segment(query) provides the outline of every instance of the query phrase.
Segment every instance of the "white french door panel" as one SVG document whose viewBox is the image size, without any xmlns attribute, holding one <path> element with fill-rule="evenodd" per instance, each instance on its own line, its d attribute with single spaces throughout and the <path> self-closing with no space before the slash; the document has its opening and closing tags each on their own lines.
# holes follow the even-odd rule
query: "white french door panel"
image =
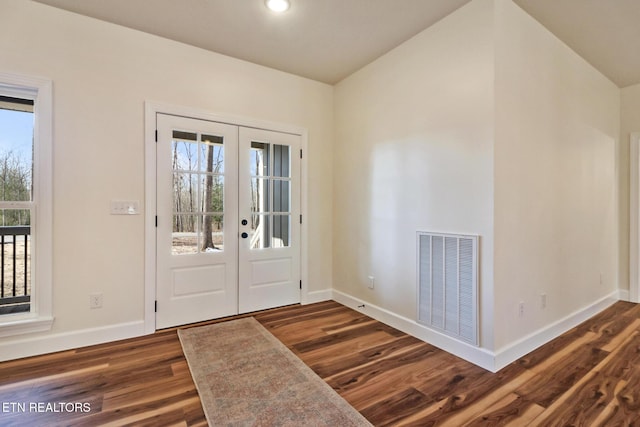
<svg viewBox="0 0 640 427">
<path fill-rule="evenodd" d="M 239 132 L 239 210 L 240 217 L 239 232 L 239 312 L 243 313 L 300 302 L 300 159 L 301 137 L 297 135 L 240 127 Z"/>
<path fill-rule="evenodd" d="M 300 198 L 300 158 L 301 136 L 167 114 L 157 112 L 156 117 L 157 136 L 156 153 L 156 210 L 157 214 L 156 241 L 156 329 L 169 327 L 300 302 L 300 255 L 301 251 Z"/>
<path fill-rule="evenodd" d="M 237 176 L 238 130 L 236 126 L 157 113 L 156 181 L 157 189 L 156 269 L 157 329 L 237 314 L 238 229 L 237 215 L 238 197 Z"/>
</svg>

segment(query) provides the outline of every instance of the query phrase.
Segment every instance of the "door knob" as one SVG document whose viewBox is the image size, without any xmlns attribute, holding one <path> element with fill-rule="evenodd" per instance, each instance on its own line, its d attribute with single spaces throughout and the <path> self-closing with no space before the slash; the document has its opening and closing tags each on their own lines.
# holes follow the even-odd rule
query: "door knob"
<svg viewBox="0 0 640 427">
<path fill-rule="evenodd" d="M 249 223 L 248 222 L 246 219 L 243 219 L 241 222 L 242 225 L 245 226 Z"/>
<path fill-rule="evenodd" d="M 245 240 L 248 236 L 248 233 L 244 232 L 241 234 L 242 239 L 243 237 Z"/>
</svg>

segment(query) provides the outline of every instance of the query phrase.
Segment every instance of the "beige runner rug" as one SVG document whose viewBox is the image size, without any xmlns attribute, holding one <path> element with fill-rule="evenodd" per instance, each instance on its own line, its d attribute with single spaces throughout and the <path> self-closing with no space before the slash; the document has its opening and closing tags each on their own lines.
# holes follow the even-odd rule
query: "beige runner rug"
<svg viewBox="0 0 640 427">
<path fill-rule="evenodd" d="M 207 420 L 211 426 L 341 426 L 339 427 L 372 425 L 287 348 L 252 317 L 210 325 L 180 330 L 178 334 L 193 378 L 199 393 Z"/>
</svg>

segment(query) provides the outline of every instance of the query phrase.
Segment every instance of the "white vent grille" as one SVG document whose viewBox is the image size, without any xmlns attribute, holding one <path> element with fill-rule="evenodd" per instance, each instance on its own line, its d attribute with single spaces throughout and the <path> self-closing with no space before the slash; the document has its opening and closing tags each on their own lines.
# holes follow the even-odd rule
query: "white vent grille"
<svg viewBox="0 0 640 427">
<path fill-rule="evenodd" d="M 418 232 L 418 322 L 431 328 L 474 345 L 478 345 L 477 297 L 478 293 L 477 278 L 477 248 L 478 236 L 430 233 Z"/>
</svg>

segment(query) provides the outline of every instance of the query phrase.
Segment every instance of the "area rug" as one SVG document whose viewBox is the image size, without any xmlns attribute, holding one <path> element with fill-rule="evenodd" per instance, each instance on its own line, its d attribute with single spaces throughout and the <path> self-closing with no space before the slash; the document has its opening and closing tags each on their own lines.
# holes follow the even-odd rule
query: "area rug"
<svg viewBox="0 0 640 427">
<path fill-rule="evenodd" d="M 253 318 L 246 318 L 216 324 L 180 330 L 178 334 L 193 378 L 200 396 L 206 417 L 211 426 L 341 426 L 372 426 L 369 422 L 288 349 Z"/>
</svg>

